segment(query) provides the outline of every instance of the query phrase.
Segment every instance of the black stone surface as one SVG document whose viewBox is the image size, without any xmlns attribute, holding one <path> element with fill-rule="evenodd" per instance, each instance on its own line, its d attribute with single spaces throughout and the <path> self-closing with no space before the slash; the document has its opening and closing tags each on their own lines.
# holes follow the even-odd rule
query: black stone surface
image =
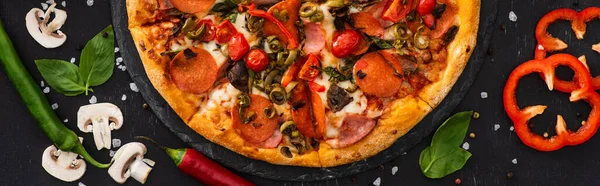
<svg viewBox="0 0 600 186">
<path fill-rule="evenodd" d="M 497 7 L 497 1 L 487 0 L 481 8 L 491 14 L 484 14 L 481 18 L 481 29 L 478 36 L 478 43 L 471 60 L 453 89 L 442 103 L 419 124 L 404 136 L 395 142 L 392 146 L 373 157 L 350 164 L 329 168 L 312 168 L 274 165 L 266 162 L 253 160 L 240 155 L 221 146 L 212 143 L 190 129 L 168 105 L 158 92 L 153 88 L 147 76 L 132 39 L 127 26 L 127 14 L 124 0 L 116 0 L 111 2 L 112 17 L 118 42 L 130 75 L 139 88 L 143 96 L 160 120 L 170 129 L 185 142 L 192 146 L 207 156 L 233 169 L 258 176 L 267 178 L 280 180 L 311 181 L 337 178 L 350 175 L 376 167 L 395 158 L 410 149 L 437 128 L 451 113 L 460 102 L 472 84 L 482 64 L 488 48 L 492 24 L 496 17 Z"/>
<path fill-rule="evenodd" d="M 418 162 L 419 153 L 430 143 L 431 133 L 415 146 L 405 154 L 360 173 L 335 179 L 313 182 L 281 181 L 264 178 L 234 170 L 242 176 L 260 185 L 370 185 L 379 177 L 382 185 L 451 185 L 458 177 L 463 185 L 600 185 L 600 179 L 597 175 L 600 165 L 600 139 L 596 136 L 580 146 L 568 147 L 555 152 L 541 153 L 525 146 L 509 128 L 512 124 L 503 110 L 501 93 L 508 74 L 519 64 L 532 58 L 536 42 L 533 34 L 536 23 L 548 11 L 563 7 L 581 9 L 590 6 L 600 6 L 597 1 L 587 0 L 570 1 L 550 0 L 526 1 L 497 1 L 483 0 L 483 6 L 498 8 L 496 21 L 491 20 L 490 49 L 484 48 L 485 54 L 478 57 L 474 55 L 471 60 L 483 60 L 482 68 L 471 87 L 462 101 L 455 99 L 445 99 L 461 103 L 452 111 L 477 110 L 482 118 L 472 121 L 469 131 L 477 134 L 475 139 L 467 138 L 472 156 L 463 169 L 441 179 L 428 179 L 420 173 Z M 0 125 L 5 127 L 0 131 L 2 157 L 0 161 L 0 185 L 77 185 L 77 183 L 64 183 L 47 174 L 41 166 L 41 153 L 51 143 L 33 120 L 3 71 L 0 71 Z M 99 31 L 111 23 L 111 9 L 108 0 L 96 0 L 92 7 L 88 7 L 84 0 L 68 1 L 66 9 L 70 16 L 62 30 L 70 37 L 63 47 L 50 50 L 44 49 L 27 34 L 23 18 L 29 9 L 40 6 L 41 0 L 4 1 L 0 1 L 0 18 L 28 70 L 37 81 L 43 80 L 33 63 L 33 59 L 50 58 L 69 60 L 73 56 L 79 60 L 78 48 L 82 46 Z M 134 81 L 127 73 L 115 68 L 114 74 L 108 82 L 94 89 L 99 102 L 113 102 L 121 108 L 125 117 L 125 127 L 113 132 L 113 137 L 121 139 L 124 143 L 134 141 L 133 136 L 140 135 L 150 136 L 167 146 L 184 147 L 188 145 L 168 129 L 152 111 L 141 109 L 145 101 L 140 93 L 132 92 L 128 84 Z M 540 77 L 531 74 L 521 81 L 517 95 L 520 106 L 545 104 L 550 107 L 543 115 L 533 120 L 535 133 L 553 132 L 556 114 L 563 114 L 570 129 L 575 130 L 591 109 L 585 102 L 569 103 L 567 94 L 548 91 Z M 568 22 L 559 22 L 549 27 L 549 32 L 562 39 L 571 46 L 565 51 L 578 56 L 585 53 L 593 74 L 600 74 L 599 55 L 590 49 L 591 45 L 600 41 L 600 24 L 596 20 L 589 23 L 586 39 L 579 41 L 573 35 Z M 90 96 L 65 97 L 52 90 L 47 96 L 50 102 L 60 104 L 56 112 L 61 119 L 68 118 L 67 126 L 85 138 L 84 144 L 93 156 L 103 162 L 109 161 L 109 150 L 95 151 L 92 135 L 79 132 L 75 124 L 77 108 L 88 103 Z M 147 157 L 158 162 L 145 185 L 195 185 L 196 181 L 178 171 L 169 158 L 156 147 L 148 145 Z M 117 185 L 104 170 L 89 166 L 86 174 L 80 181 L 87 185 Z M 218 148 L 211 143 L 193 143 L 207 150 Z M 493 10 L 482 8 L 481 17 L 496 15 Z M 518 17 L 516 23 L 508 20 L 509 11 L 514 11 Z M 567 77 L 572 73 L 565 69 L 558 69 L 559 77 Z M 188 129 L 181 129 L 178 134 L 196 134 Z M 129 180 L 123 185 L 140 185 L 135 180 Z M 488 92 L 489 98 L 481 100 L 480 92 Z M 395 176 L 390 172 L 393 167 L 399 168 Z M 505 179 L 508 172 L 514 173 L 512 179 Z M 212 156 L 220 156 L 224 152 L 211 152 Z M 499 124 L 500 128 L 495 132 L 493 124 Z M 127 95 L 127 100 L 121 101 L 122 94 Z M 480 25 L 481 32 L 487 25 Z M 517 159 L 517 164 L 512 163 L 512 159 Z M 286 169 L 281 173 L 293 171 Z M 238 161 L 234 158 L 228 161 Z"/>
</svg>

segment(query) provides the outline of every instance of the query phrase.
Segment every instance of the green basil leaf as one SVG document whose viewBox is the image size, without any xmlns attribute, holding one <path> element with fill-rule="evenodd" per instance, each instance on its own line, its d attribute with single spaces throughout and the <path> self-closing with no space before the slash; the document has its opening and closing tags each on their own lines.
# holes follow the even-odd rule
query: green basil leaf
<svg viewBox="0 0 600 186">
<path fill-rule="evenodd" d="M 371 37 L 371 38 L 376 46 L 382 49 L 386 49 L 393 48 L 393 45 L 388 42 L 388 41 L 375 37 Z"/>
<path fill-rule="evenodd" d="M 35 63 L 42 76 L 49 85 L 58 92 L 63 94 L 67 96 L 75 96 L 85 92 L 86 90 L 84 82 L 79 73 L 77 66 L 69 62 L 63 60 L 42 59 L 38 60 L 35 60 Z"/>
<path fill-rule="evenodd" d="M 114 50 L 114 34 L 112 24 L 107 27 L 99 33 L 86 44 L 81 54 L 80 59 L 80 64 L 79 71 L 82 77 L 86 83 L 86 87 L 95 86 L 101 85 L 109 79 L 112 75 L 115 63 L 114 62 L 115 57 Z"/>
<path fill-rule="evenodd" d="M 454 147 L 454 150 L 443 156 L 437 157 L 433 156 L 431 149 L 431 147 L 427 147 L 426 149 L 422 151 L 419 160 L 420 167 L 422 172 L 426 177 L 431 178 L 441 178 L 461 169 L 466 163 L 472 154 L 464 149 L 458 147 Z"/>
<path fill-rule="evenodd" d="M 433 136 L 431 144 L 431 148 L 432 154 L 445 154 L 451 151 L 462 144 L 468 128 L 473 111 L 465 111 L 456 114 L 447 119 L 437 130 Z"/>
</svg>

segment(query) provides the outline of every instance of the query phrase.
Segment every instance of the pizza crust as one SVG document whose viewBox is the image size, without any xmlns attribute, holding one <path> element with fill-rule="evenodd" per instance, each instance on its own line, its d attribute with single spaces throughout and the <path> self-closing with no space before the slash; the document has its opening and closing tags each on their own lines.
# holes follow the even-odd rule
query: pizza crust
<svg viewBox="0 0 600 186">
<path fill-rule="evenodd" d="M 459 20 L 458 21 L 459 29 L 453 41 L 446 47 L 447 53 L 447 65 L 444 71 L 439 72 L 438 80 L 426 86 L 419 92 L 419 96 L 433 108 L 437 107 L 450 91 L 462 72 L 475 48 L 479 23 L 479 18 L 480 0 L 456 0 Z"/>
<path fill-rule="evenodd" d="M 160 55 L 161 52 L 165 51 L 164 47 L 152 48 L 162 43 L 166 42 L 167 38 L 153 38 L 148 34 L 156 31 L 157 27 L 151 18 L 154 10 L 157 5 L 155 0 L 126 0 L 129 22 L 129 28 L 148 77 L 155 88 L 187 125 L 210 141 L 225 147 L 244 156 L 274 164 L 313 167 L 333 167 L 353 162 L 373 156 L 389 147 L 399 138 L 404 135 L 410 130 L 435 108 L 448 93 L 462 72 L 475 46 L 479 17 L 480 0 L 456 0 L 459 8 L 460 28 L 453 42 L 447 47 L 448 55 L 447 68 L 440 75 L 439 80 L 423 88 L 418 97 L 410 95 L 393 101 L 384 111 L 373 131 L 363 139 L 356 143 L 347 147 L 335 149 L 322 141 L 319 150 L 300 155 L 294 154 L 293 158 L 284 157 L 277 148 L 268 149 L 258 148 L 246 143 L 231 127 L 231 121 L 230 116 L 223 114 L 212 114 L 199 112 L 199 105 L 206 96 L 187 93 L 178 89 L 169 77 L 168 69 L 169 57 Z M 171 32 L 166 30 L 158 30 L 160 32 Z"/>
</svg>

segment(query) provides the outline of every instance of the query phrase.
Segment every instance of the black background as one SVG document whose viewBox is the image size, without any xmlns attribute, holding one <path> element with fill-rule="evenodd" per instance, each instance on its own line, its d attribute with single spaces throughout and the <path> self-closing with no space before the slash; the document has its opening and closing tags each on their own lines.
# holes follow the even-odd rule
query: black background
<svg viewBox="0 0 600 186">
<path fill-rule="evenodd" d="M 430 136 L 406 154 L 380 167 L 349 177 L 318 182 L 281 182 L 244 174 L 239 174 L 261 185 L 316 185 L 320 184 L 343 185 L 369 185 L 380 176 L 382 185 L 409 185 L 454 184 L 455 179 L 460 178 L 463 185 L 528 185 L 532 184 L 555 185 L 597 185 L 600 181 L 600 151 L 596 150 L 600 143 L 598 136 L 577 147 L 567 147 L 555 152 L 546 153 L 538 152 L 522 144 L 514 132 L 508 131 L 511 124 L 502 107 L 502 90 L 508 74 L 519 64 L 532 58 L 535 45 L 534 29 L 539 18 L 552 9 L 567 7 L 579 9 L 600 4 L 591 0 L 569 1 L 514 1 L 500 1 L 498 17 L 496 21 L 489 52 L 478 78 L 456 111 L 475 110 L 481 114 L 481 118 L 472 121 L 469 131 L 477 134 L 475 139 L 465 138 L 473 155 L 463 169 L 444 178 L 435 180 L 428 179 L 420 173 L 418 162 L 419 152 L 429 144 Z M 4 73 L 0 71 L 0 126 L 5 126 L 1 131 L 0 152 L 4 152 L 0 160 L 0 185 L 76 185 L 77 182 L 66 184 L 47 174 L 41 166 L 41 153 L 51 143 L 35 123 Z M 96 0 L 92 7 L 87 6 L 85 0 L 68 1 L 66 8 L 58 7 L 67 11 L 69 16 L 62 30 L 68 35 L 68 40 L 61 48 L 49 50 L 43 48 L 30 37 L 25 27 L 24 18 L 29 9 L 40 6 L 41 1 L 35 0 L 16 1 L 2 0 L 0 4 L 0 18 L 27 68 L 37 81 L 42 80 L 32 60 L 45 58 L 69 60 L 74 56 L 79 61 L 78 47 L 83 47 L 87 41 L 111 22 L 108 0 Z M 95 151 L 92 135 L 81 133 L 76 126 L 76 113 L 79 107 L 87 104 L 91 95 L 95 95 L 99 102 L 110 102 L 120 106 L 125 117 L 124 127 L 112 133 L 114 138 L 120 138 L 124 143 L 134 141 L 132 136 L 141 135 L 150 136 L 168 146 L 185 147 L 184 143 L 167 129 L 150 110 L 142 110 L 143 99 L 139 94 L 128 89 L 131 79 L 127 73 L 115 68 L 114 74 L 108 82 L 94 89 L 95 93 L 87 96 L 65 97 L 52 90 L 47 96 L 51 103 L 58 103 L 57 115 L 62 119 L 69 118 L 67 126 L 85 138 L 84 144 L 93 156 L 103 162 L 109 162 L 108 150 Z M 568 94 L 547 91 L 543 82 L 537 75 L 530 75 L 521 81 L 517 95 L 520 106 L 546 104 L 550 107 L 542 116 L 534 119 L 534 132 L 554 134 L 555 114 L 563 114 L 570 129 L 575 130 L 591 109 L 585 102 L 568 103 Z M 577 56 L 585 54 L 593 74 L 600 74 L 600 67 L 596 61 L 600 60 L 599 55 L 590 49 L 591 45 L 600 41 L 600 25 L 597 20 L 588 23 L 588 33 L 583 41 L 576 40 L 567 21 L 560 21 L 550 27 L 548 31 L 571 45 L 566 51 Z M 198 184 L 194 180 L 179 172 L 168 157 L 157 148 L 149 145 L 146 157 L 156 161 L 157 165 L 151 173 L 146 185 L 187 185 Z M 88 170 L 80 181 L 87 185 L 116 185 L 104 169 L 98 169 L 88 165 Z M 509 11 L 514 11 L 519 19 L 515 22 L 508 21 Z M 566 69 L 559 69 L 559 75 L 566 77 L 571 73 Z M 514 172 L 514 177 L 509 180 L 505 178 L 506 172 Z M 481 100 L 480 92 L 488 92 L 489 98 Z M 131 179 L 125 185 L 139 185 L 135 180 Z M 398 172 L 392 176 L 391 168 L 398 166 Z M 498 131 L 494 131 L 494 123 L 501 126 Z M 121 101 L 122 94 L 127 95 L 127 100 Z M 516 157 L 517 165 L 511 162 Z"/>
</svg>

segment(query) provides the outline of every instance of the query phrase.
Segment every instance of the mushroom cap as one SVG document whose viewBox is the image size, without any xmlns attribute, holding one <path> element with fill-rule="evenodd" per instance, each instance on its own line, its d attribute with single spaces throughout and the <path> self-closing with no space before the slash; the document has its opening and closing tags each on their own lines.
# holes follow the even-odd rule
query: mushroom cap
<svg viewBox="0 0 600 186">
<path fill-rule="evenodd" d="M 66 20 L 67 16 L 66 12 L 62 10 L 53 8 L 56 5 L 52 5 L 45 14 L 43 10 L 37 8 L 33 8 L 27 13 L 25 18 L 26 24 L 27 29 L 30 35 L 41 45 L 46 48 L 56 48 L 60 46 L 66 42 L 67 36 L 59 30 L 62 26 Z M 55 12 L 55 18 L 46 26 L 47 21 L 50 17 L 50 12 Z M 46 18 L 41 22 L 40 18 Z"/>
<path fill-rule="evenodd" d="M 137 142 L 131 142 L 124 145 L 118 150 L 113 158 L 115 160 L 108 170 L 109 175 L 118 183 L 124 183 L 132 174 L 130 169 L 131 169 L 130 165 L 135 165 L 135 167 L 139 167 L 140 165 L 138 161 L 142 161 L 143 164 L 143 156 L 147 150 L 144 144 Z M 132 173 L 135 174 L 140 174 L 138 173 Z M 147 172 L 149 173 L 149 169 Z"/>
<path fill-rule="evenodd" d="M 92 120 L 99 119 L 105 119 L 111 121 L 111 129 L 118 129 L 122 126 L 123 122 L 123 115 L 120 109 L 115 105 L 111 103 L 98 103 L 96 104 L 92 104 L 83 106 L 79 108 L 78 114 L 77 125 L 80 130 L 87 133 L 91 132 L 93 127 L 91 126 Z"/>
<path fill-rule="evenodd" d="M 42 167 L 51 175 L 63 181 L 68 182 L 72 182 L 81 178 L 86 170 L 86 163 L 81 159 L 77 159 L 78 154 L 71 152 L 66 152 L 58 150 L 53 144 L 44 150 L 42 157 Z"/>
</svg>

